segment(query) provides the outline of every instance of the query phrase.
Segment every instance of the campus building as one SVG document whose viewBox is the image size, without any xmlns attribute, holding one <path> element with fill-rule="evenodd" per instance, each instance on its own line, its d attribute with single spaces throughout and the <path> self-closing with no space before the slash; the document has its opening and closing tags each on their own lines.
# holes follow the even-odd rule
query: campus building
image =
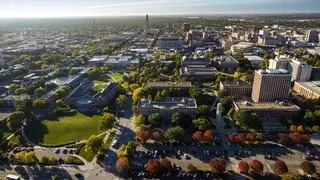
<svg viewBox="0 0 320 180">
<path fill-rule="evenodd" d="M 226 92 L 232 96 L 243 96 L 250 97 L 252 93 L 253 84 L 252 82 L 238 81 L 223 81 L 225 82 L 220 82 L 220 90 L 226 90 Z"/>
<path fill-rule="evenodd" d="M 160 101 L 153 101 L 149 99 L 144 98 L 140 99 L 139 104 L 138 102 L 137 109 L 138 113 L 142 115 L 147 116 L 152 113 L 159 113 L 162 118 L 166 119 L 170 119 L 173 114 L 177 112 L 182 113 L 180 114 L 191 116 L 189 117 L 194 118 L 196 117 L 197 107 L 197 103 L 195 99 L 194 98 L 180 97 L 167 97 Z"/>
<path fill-rule="evenodd" d="M 173 82 L 163 81 L 159 81 L 157 82 L 148 82 L 146 85 L 146 87 L 157 90 L 163 90 L 173 88 L 178 88 L 182 90 L 187 90 L 192 87 L 192 86 L 191 82 Z"/>
<path fill-rule="evenodd" d="M 215 68 L 211 67 L 197 66 L 199 67 L 181 67 L 180 70 L 180 74 L 181 76 L 191 80 L 191 79 L 196 80 L 212 80 L 214 78 L 214 74 L 218 71 Z"/>
<path fill-rule="evenodd" d="M 183 44 L 184 42 L 182 37 L 176 36 L 161 36 L 160 38 L 159 36 L 158 43 L 158 48 L 161 49 L 181 49 L 183 48 Z"/>
<path fill-rule="evenodd" d="M 306 98 L 307 99 L 319 99 L 320 97 L 320 81 L 313 81 L 309 82 L 295 82 L 293 89 L 296 92 L 300 95 Z"/>
<path fill-rule="evenodd" d="M 209 59 L 208 59 L 204 57 L 199 57 L 195 56 L 193 57 L 183 56 L 182 59 L 182 65 L 185 66 L 195 66 L 193 65 L 200 66 L 209 66 Z"/>
</svg>

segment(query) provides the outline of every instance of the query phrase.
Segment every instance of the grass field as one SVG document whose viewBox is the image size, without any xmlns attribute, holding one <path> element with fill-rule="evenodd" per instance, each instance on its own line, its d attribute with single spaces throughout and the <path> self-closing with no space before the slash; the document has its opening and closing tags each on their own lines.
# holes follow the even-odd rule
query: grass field
<svg viewBox="0 0 320 180">
<path fill-rule="evenodd" d="M 110 75 L 117 81 L 121 80 L 124 75 L 124 74 L 120 72 L 116 72 L 118 73 L 114 73 Z"/>
<path fill-rule="evenodd" d="M 102 91 L 108 83 L 109 82 L 99 80 L 95 80 L 93 81 L 94 85 L 94 90 L 97 91 Z M 111 81 L 112 81 L 111 77 L 110 80 Z"/>
<path fill-rule="evenodd" d="M 3 135 L 3 139 L 5 139 L 11 135 L 13 133 L 9 132 L 4 132 Z M 9 141 L 9 142 L 16 143 L 17 143 L 16 136 L 14 136 L 10 138 Z"/>
<path fill-rule="evenodd" d="M 77 114 L 73 116 L 57 117 L 51 117 L 47 119 L 39 120 L 35 120 L 30 123 L 26 128 L 26 133 L 29 138 L 35 143 L 42 143 L 46 145 L 57 145 L 80 140 L 87 138 L 91 135 L 101 133 L 98 129 L 98 125 L 101 115 L 86 115 L 81 113 L 77 113 Z"/>
<path fill-rule="evenodd" d="M 94 156 L 95 155 L 91 152 L 90 151 L 86 152 L 85 149 L 85 145 L 81 147 L 80 150 L 79 155 L 81 156 L 89 162 L 91 162 L 93 160 Z"/>
</svg>

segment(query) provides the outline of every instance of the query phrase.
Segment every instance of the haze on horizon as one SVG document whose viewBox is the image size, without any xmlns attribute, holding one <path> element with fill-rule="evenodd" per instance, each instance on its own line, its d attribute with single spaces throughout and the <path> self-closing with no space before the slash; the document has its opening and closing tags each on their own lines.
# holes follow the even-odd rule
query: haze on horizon
<svg viewBox="0 0 320 180">
<path fill-rule="evenodd" d="M 262 14 L 285 13 L 307 13 L 320 12 L 320 0 L 116 0 L 118 1 L 110 0 L 52 0 L 48 1 L 38 0 L 6 0 L 0 4 L 0 18 L 48 18 L 52 17 L 56 18 L 63 17 L 76 17 L 99 16 L 118 16 L 143 15 L 147 14 L 154 15 L 182 15 L 186 14 L 190 15 L 221 14 Z"/>
</svg>

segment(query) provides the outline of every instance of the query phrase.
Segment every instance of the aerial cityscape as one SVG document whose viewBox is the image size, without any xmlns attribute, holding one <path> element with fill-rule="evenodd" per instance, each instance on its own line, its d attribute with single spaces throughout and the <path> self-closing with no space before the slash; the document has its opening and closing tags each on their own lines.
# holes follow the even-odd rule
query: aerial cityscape
<svg viewBox="0 0 320 180">
<path fill-rule="evenodd" d="M 98 0 L 87 1 L 81 0 L 74 6 L 70 0 L 53 2 L 12 0 L 1 5 L 0 10 L 0 179 L 16 180 L 21 179 L 51 180 L 78 179 L 98 180 L 135 179 L 175 179 L 286 180 L 320 179 L 320 13 L 320 2 L 315 0 L 252 1 L 164 0 L 139 1 L 135 0 L 106 1 Z"/>
</svg>

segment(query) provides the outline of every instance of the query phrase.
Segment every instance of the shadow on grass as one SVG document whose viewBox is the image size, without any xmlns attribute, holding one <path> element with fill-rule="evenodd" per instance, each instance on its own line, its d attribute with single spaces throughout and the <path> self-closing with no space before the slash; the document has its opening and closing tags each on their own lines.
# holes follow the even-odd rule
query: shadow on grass
<svg viewBox="0 0 320 180">
<path fill-rule="evenodd" d="M 35 119 L 26 126 L 25 131 L 26 134 L 29 139 L 34 143 L 38 144 L 43 142 L 45 134 L 49 133 L 47 126 L 41 123 L 43 121 L 39 119 Z"/>
</svg>

